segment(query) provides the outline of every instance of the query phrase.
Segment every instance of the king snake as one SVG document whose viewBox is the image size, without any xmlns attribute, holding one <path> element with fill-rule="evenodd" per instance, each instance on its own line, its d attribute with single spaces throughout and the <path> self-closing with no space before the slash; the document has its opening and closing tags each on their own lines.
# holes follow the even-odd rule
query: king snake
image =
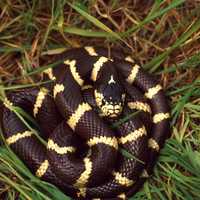
<svg viewBox="0 0 200 200">
<path fill-rule="evenodd" d="M 61 62 L 57 66 L 44 71 L 43 76 L 44 80 L 52 80 L 43 86 L 28 88 L 9 93 L 4 103 L 2 122 L 4 135 L 6 142 L 11 148 L 24 162 L 36 176 L 57 186 L 68 195 L 74 199 L 127 199 L 135 194 L 141 187 L 152 170 L 160 151 L 170 133 L 169 122 L 170 115 L 167 101 L 161 86 L 135 62 L 131 58 L 116 50 L 109 52 L 104 48 L 87 46 L 80 48 L 74 48 L 55 56 L 55 60 Z M 35 119 L 39 126 L 40 137 L 46 140 L 46 145 L 42 143 L 37 136 L 13 111 L 12 106 L 19 106 Z"/>
</svg>

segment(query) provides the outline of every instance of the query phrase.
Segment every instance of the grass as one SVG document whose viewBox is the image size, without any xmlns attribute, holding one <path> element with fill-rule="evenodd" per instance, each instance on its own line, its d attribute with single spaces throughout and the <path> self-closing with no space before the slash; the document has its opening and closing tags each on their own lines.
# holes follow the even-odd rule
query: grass
<svg viewBox="0 0 200 200">
<path fill-rule="evenodd" d="M 161 155 L 154 171 L 154 175 L 146 182 L 142 190 L 130 199 L 137 200 L 200 200 L 200 194 L 200 96 L 200 11 L 200 2 L 196 0 L 190 1 L 179 0 L 133 1 L 127 1 L 111 0 L 106 4 L 103 0 L 87 1 L 48 0 L 44 1 L 40 0 L 1 0 L 0 5 L 0 98 L 3 102 L 6 92 L 26 87 L 42 85 L 40 73 L 48 67 L 54 67 L 57 63 L 51 63 L 51 60 L 47 60 L 46 55 L 53 55 L 61 52 L 65 49 L 86 45 L 102 45 L 109 48 L 114 47 L 120 49 L 129 54 L 151 73 L 159 76 L 171 103 L 171 112 L 172 116 L 171 125 L 172 135 L 162 150 Z M 35 199 L 40 200 L 53 199 L 57 200 L 64 199 L 70 199 L 55 187 L 34 177 L 26 167 L 5 144 L 1 137 L 0 156 L 0 199 Z M 15 109 L 16 113 L 24 120 L 27 116 L 19 109 Z"/>
</svg>

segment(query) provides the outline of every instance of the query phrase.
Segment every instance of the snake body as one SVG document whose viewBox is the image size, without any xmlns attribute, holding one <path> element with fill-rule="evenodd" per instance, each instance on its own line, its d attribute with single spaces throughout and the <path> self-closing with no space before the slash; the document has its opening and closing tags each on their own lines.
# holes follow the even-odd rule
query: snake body
<svg viewBox="0 0 200 200">
<path fill-rule="evenodd" d="M 85 47 L 68 50 L 54 59 L 62 61 L 60 65 L 47 69 L 44 73 L 44 79 L 49 79 L 53 82 L 41 88 L 30 88 L 10 93 L 4 103 L 3 115 L 2 119 L 5 139 L 7 143 L 19 157 L 23 160 L 33 173 L 44 180 L 49 182 L 57 186 L 67 194 L 75 199 L 126 199 L 132 196 L 141 187 L 147 176 L 151 173 L 160 150 L 169 134 L 169 109 L 166 98 L 161 86 L 155 82 L 153 77 L 147 73 L 129 57 L 127 57 L 117 51 L 111 51 L 109 55 L 106 49 L 94 47 Z M 114 92 L 116 80 L 115 73 L 119 74 L 119 78 L 126 94 L 126 97 L 122 95 L 124 102 L 111 106 L 104 102 L 104 107 L 102 103 L 104 96 L 96 89 L 94 93 L 95 84 L 99 84 L 103 81 L 109 85 L 113 84 L 113 89 L 110 90 L 114 99 Z M 47 141 L 46 145 L 42 144 L 36 135 L 21 121 L 12 108 L 15 106 L 19 106 L 36 119 L 40 127 L 41 137 Z M 133 112 L 137 113 L 133 117 L 129 117 L 123 122 L 112 128 L 110 124 L 117 123 L 121 117 L 130 116 Z M 121 155 L 124 150 L 129 156 Z M 103 114 L 99 110 L 99 106 L 102 106 Z M 120 114 L 117 118 L 111 117 Z M 119 106 L 124 103 L 124 108 Z"/>
</svg>

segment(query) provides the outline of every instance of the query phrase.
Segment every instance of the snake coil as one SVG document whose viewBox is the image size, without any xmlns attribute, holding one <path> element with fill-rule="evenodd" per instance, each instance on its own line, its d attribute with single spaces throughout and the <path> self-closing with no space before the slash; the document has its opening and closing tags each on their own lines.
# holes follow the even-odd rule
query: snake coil
<svg viewBox="0 0 200 200">
<path fill-rule="evenodd" d="M 57 186 L 67 194 L 75 199 L 127 199 L 137 192 L 151 172 L 157 158 L 166 138 L 169 136 L 169 108 L 161 86 L 155 82 L 151 75 L 148 74 L 128 56 L 127 57 L 116 51 L 111 51 L 110 56 L 105 48 L 88 47 L 71 49 L 56 57 L 56 60 L 62 60 L 61 64 L 53 68 L 50 68 L 44 71 L 44 78 L 48 78 L 53 82 L 40 88 L 30 88 L 10 93 L 4 103 L 2 122 L 6 141 L 17 155 L 21 158 L 35 175 Z M 108 119 L 105 115 L 99 116 L 98 107 L 104 100 L 104 95 L 96 89 L 94 94 L 95 83 L 101 84 L 102 81 L 115 85 L 116 82 L 114 74 L 119 74 L 120 80 L 126 93 L 126 98 L 124 95 L 124 106 L 122 110 L 117 104 L 110 108 L 104 101 L 104 110 L 112 116 L 115 111 L 121 112 L 120 117 L 124 119 L 122 124 L 119 118 Z M 19 106 L 36 119 L 41 131 L 40 136 L 47 141 L 46 145 L 42 144 L 34 133 L 21 121 L 13 110 L 11 106 Z M 114 94 L 115 87 L 109 91 Z M 115 126 L 110 126 L 115 122 Z M 124 151 L 127 155 L 122 155 Z"/>
</svg>

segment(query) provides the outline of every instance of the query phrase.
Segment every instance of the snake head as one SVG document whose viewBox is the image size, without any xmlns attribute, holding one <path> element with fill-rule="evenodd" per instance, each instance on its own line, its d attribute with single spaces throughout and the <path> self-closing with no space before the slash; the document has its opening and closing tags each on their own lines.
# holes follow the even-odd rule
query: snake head
<svg viewBox="0 0 200 200">
<path fill-rule="evenodd" d="M 110 79 L 106 82 L 99 85 L 98 86 L 94 91 L 95 100 L 97 105 L 101 112 L 102 116 L 113 118 L 114 118 L 118 117 L 121 113 L 122 112 L 125 100 L 125 93 L 123 88 L 117 79 L 116 81 L 112 75 L 111 75 Z"/>
</svg>

